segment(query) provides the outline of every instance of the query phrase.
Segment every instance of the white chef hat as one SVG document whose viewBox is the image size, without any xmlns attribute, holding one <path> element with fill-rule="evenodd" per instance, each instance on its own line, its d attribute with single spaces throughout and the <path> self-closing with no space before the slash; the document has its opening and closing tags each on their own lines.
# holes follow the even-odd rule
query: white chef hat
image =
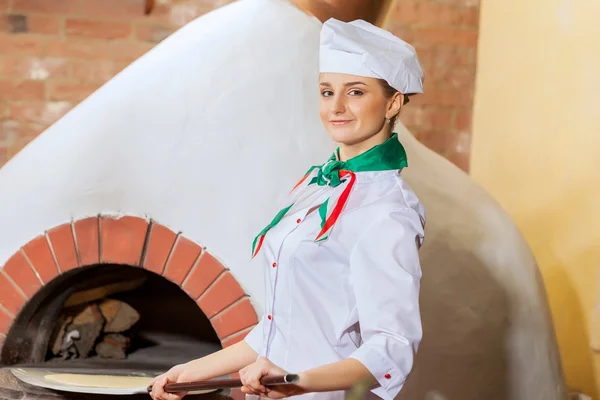
<svg viewBox="0 0 600 400">
<path fill-rule="evenodd" d="M 353 75 L 383 79 L 392 87 L 404 94 L 423 93 L 423 85 L 424 73 L 419 63 L 415 49 L 410 45 L 387 31 L 362 20 L 357 20 L 347 23 L 331 18 L 324 23 L 321 31 L 320 50 L 320 72 L 343 73 Z"/>
</svg>

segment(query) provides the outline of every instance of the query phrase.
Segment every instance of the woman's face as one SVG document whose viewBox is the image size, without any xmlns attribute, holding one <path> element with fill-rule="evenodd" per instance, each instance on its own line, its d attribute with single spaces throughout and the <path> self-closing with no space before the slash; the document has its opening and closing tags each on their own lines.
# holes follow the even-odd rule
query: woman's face
<svg viewBox="0 0 600 400">
<path fill-rule="evenodd" d="M 321 73 L 319 85 L 320 95 L 320 114 L 322 122 L 332 139 L 336 142 L 348 146 L 352 146 L 366 141 L 379 134 L 388 134 L 388 128 L 385 119 L 392 116 L 399 112 L 400 102 L 386 97 L 383 87 L 377 79 L 337 73 Z"/>
</svg>

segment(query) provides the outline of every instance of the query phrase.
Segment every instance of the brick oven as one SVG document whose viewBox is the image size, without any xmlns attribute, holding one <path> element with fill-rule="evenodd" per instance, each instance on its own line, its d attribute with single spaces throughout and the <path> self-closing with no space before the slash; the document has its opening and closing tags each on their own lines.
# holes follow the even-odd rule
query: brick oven
<svg viewBox="0 0 600 400">
<path fill-rule="evenodd" d="M 91 294 L 91 300 L 101 300 L 104 292 L 113 298 L 122 298 L 140 312 L 136 338 L 153 343 L 144 347 L 141 343 L 127 358 L 135 364 L 134 368 L 160 373 L 174 364 L 204 355 L 240 340 L 257 321 L 256 314 L 247 296 L 231 273 L 214 256 L 181 233 L 177 233 L 159 223 L 132 216 L 117 217 L 101 215 L 75 221 L 55 227 L 27 243 L 8 260 L 0 272 L 0 326 L 3 336 L 3 345 L 0 360 L 5 365 L 17 364 L 57 363 L 50 355 L 49 342 L 58 316 L 65 305 L 75 296 L 96 291 L 101 294 Z M 127 361 L 111 361 L 97 357 L 89 359 L 59 360 L 74 365 L 127 368 Z M 142 284 L 110 291 L 113 285 L 142 279 Z"/>
</svg>

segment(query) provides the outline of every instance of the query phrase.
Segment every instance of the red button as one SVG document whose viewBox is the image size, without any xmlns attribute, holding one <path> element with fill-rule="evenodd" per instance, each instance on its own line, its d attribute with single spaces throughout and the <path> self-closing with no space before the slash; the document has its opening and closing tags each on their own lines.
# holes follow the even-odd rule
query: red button
<svg viewBox="0 0 600 400">
<path fill-rule="evenodd" d="M 297 221 L 298 225 L 301 221 L 301 219 L 297 219 L 296 223 Z"/>
<path fill-rule="evenodd" d="M 271 317 L 273 316 L 269 315 L 266 317 L 270 320 L 273 318 Z"/>
<path fill-rule="evenodd" d="M 276 267 L 277 265 L 277 263 L 275 262 L 273 262 L 272 267 Z"/>
<path fill-rule="evenodd" d="M 387 379 L 391 379 L 391 375 L 390 374 L 386 374 L 383 376 Z"/>
</svg>

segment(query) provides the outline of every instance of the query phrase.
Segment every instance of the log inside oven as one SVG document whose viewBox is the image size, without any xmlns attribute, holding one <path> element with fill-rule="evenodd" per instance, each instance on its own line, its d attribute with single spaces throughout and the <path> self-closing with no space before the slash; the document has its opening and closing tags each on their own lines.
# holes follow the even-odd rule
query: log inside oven
<svg viewBox="0 0 600 400">
<path fill-rule="evenodd" d="M 118 265 L 98 265 L 67 272 L 45 286 L 33 297 L 16 319 L 7 336 L 0 357 L 0 363 L 5 365 L 40 366 L 72 370 L 112 370 L 153 373 L 163 371 L 176 364 L 214 352 L 222 347 L 210 323 L 195 302 L 178 287 L 161 276 L 140 268 Z M 121 329 L 127 321 L 102 322 L 97 340 L 92 340 L 93 350 L 89 350 L 90 358 L 63 359 L 52 352 L 57 340 L 57 325 L 64 324 L 65 310 L 90 307 L 94 310 L 83 320 L 90 321 L 103 312 L 98 312 L 102 304 L 106 312 L 114 312 L 117 304 L 126 304 L 139 314 L 139 320 L 125 330 Z M 118 355 L 120 347 L 123 351 L 121 359 L 110 359 L 101 357 L 96 353 Z M 77 350 L 85 353 L 89 347 L 84 348 Z M 130 315 L 124 319 L 137 317 Z M 106 344 L 98 347 L 101 342 Z"/>
</svg>

